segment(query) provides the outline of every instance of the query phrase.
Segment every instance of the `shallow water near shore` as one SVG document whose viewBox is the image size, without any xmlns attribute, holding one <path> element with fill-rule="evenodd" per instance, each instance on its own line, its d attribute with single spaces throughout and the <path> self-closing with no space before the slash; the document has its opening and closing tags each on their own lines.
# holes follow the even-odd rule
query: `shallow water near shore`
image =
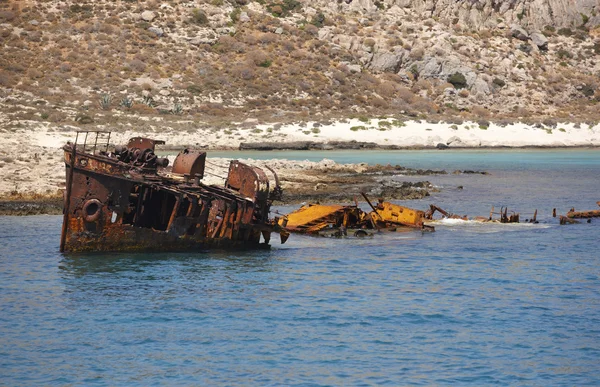
<svg viewBox="0 0 600 387">
<path fill-rule="evenodd" d="M 61 220 L 60 216 L 0 217 L 0 380 L 7 385 L 437 385 L 503 385 L 576 386 L 600 384 L 600 256 L 598 249 L 600 220 L 562 227 L 550 214 L 554 206 L 562 214 L 570 208 L 595 209 L 600 196 L 600 153 L 595 150 L 460 152 L 415 152 L 412 160 L 403 154 L 386 153 L 389 163 L 418 168 L 488 170 L 490 175 L 448 175 L 420 177 L 394 177 L 399 180 L 428 180 L 443 189 L 427 199 L 402 203 L 422 210 L 432 203 L 459 214 L 488 216 L 491 206 L 506 206 L 521 213 L 522 221 L 538 208 L 540 224 L 482 224 L 459 221 L 436 221 L 436 233 L 407 232 L 383 234 L 363 239 L 319 239 L 293 235 L 284 246 L 273 237 L 271 251 L 234 253 L 220 252 L 194 253 L 61 255 L 58 250 Z M 364 152 L 355 152 L 348 162 L 360 162 Z M 291 211 L 292 207 L 276 207 L 281 212 Z"/>
</svg>

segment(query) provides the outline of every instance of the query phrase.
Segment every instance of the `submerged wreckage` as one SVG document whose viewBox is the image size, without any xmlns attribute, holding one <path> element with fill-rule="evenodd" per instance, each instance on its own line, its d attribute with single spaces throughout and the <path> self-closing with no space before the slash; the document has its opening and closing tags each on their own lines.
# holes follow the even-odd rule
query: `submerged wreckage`
<svg viewBox="0 0 600 387">
<path fill-rule="evenodd" d="M 379 200 L 375 207 L 363 192 L 363 197 L 372 209 L 368 214 L 360 208 L 355 198 L 355 206 L 308 204 L 280 219 L 280 225 L 291 232 L 313 235 L 339 237 L 351 235 L 362 237 L 372 235 L 369 230 L 382 231 L 396 231 L 400 229 L 418 229 L 424 231 L 434 231 L 434 227 L 424 224 L 426 217 L 425 212 Z"/>
<path fill-rule="evenodd" d="M 271 233 L 279 233 L 283 244 L 290 234 L 278 224 L 278 219 L 271 220 L 268 216 L 272 201 L 280 197 L 282 192 L 278 182 L 271 190 L 268 177 L 262 169 L 236 161 L 231 161 L 224 186 L 205 185 L 201 181 L 204 175 L 206 153 L 198 150 L 185 149 L 176 157 L 171 171 L 167 172 L 168 160 L 155 155 L 155 146 L 165 142 L 139 137 L 131 139 L 127 145 L 109 149 L 110 132 L 79 131 L 74 142 L 63 146 L 67 176 L 64 204 L 64 215 L 60 246 L 61 251 L 173 250 L 218 248 L 268 248 Z M 85 136 L 82 143 L 77 142 Z"/>
</svg>

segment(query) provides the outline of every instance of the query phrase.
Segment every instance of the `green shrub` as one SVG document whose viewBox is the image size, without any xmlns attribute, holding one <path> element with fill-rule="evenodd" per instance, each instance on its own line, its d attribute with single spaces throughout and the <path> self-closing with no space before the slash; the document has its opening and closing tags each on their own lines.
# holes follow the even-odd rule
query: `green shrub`
<svg viewBox="0 0 600 387">
<path fill-rule="evenodd" d="M 319 28 L 323 27 L 325 21 L 325 17 L 323 13 L 320 12 L 312 18 L 311 24 Z"/>
<path fill-rule="evenodd" d="M 352 126 L 350 129 L 351 131 L 366 130 L 368 129 L 364 126 Z"/>
<path fill-rule="evenodd" d="M 272 60 L 269 59 L 265 59 L 265 60 L 259 63 L 258 62 L 258 66 L 266 68 L 270 67 L 272 64 Z"/>
<path fill-rule="evenodd" d="M 447 77 L 449 78 L 447 78 L 448 83 L 450 83 L 457 89 L 461 89 L 466 87 L 467 86 L 467 82 L 465 77 L 462 73 L 458 72 L 457 72 Z"/>
<path fill-rule="evenodd" d="M 499 87 L 504 87 L 506 85 L 505 81 L 497 77 L 493 79 L 493 84 Z"/>
<path fill-rule="evenodd" d="M 572 58 L 572 54 L 568 51 L 564 49 L 559 49 L 557 52 L 557 57 L 558 55 L 559 59 L 563 59 L 568 58 L 568 59 Z"/>
<path fill-rule="evenodd" d="M 566 36 L 572 36 L 573 34 L 573 33 L 570 28 L 562 27 L 564 28 L 560 28 L 557 32 L 559 35 Z"/>
<path fill-rule="evenodd" d="M 266 6 L 267 10 L 272 14 L 277 17 L 286 17 L 290 15 L 294 11 L 301 8 L 302 4 L 298 1 L 294 0 L 284 0 L 271 3 Z"/>
<path fill-rule="evenodd" d="M 241 8 L 235 8 L 229 15 L 233 23 L 237 23 L 239 20 L 239 19 L 241 12 Z"/>
<path fill-rule="evenodd" d="M 586 84 L 587 85 L 583 85 L 580 91 L 581 91 L 581 93 L 587 97 L 590 97 L 594 95 L 595 91 L 594 87 Z"/>
<path fill-rule="evenodd" d="M 201 86 L 193 84 L 188 86 L 187 85 L 186 90 L 190 93 L 196 95 L 200 94 L 202 93 L 202 89 Z"/>
</svg>

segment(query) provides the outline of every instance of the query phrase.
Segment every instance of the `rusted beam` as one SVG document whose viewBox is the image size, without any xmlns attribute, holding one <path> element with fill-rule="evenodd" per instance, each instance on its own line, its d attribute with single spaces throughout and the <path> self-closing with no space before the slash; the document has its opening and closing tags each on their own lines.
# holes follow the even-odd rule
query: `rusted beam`
<svg viewBox="0 0 600 387">
<path fill-rule="evenodd" d="M 73 184 L 73 179 L 75 166 L 76 150 L 78 135 L 72 147 L 69 175 L 68 176 L 68 182 L 65 201 L 64 206 L 63 223 L 62 227 L 60 247 L 59 248 L 60 252 L 65 252 L 65 246 L 68 229 L 69 217 L 70 210 L 71 196 Z"/>
</svg>

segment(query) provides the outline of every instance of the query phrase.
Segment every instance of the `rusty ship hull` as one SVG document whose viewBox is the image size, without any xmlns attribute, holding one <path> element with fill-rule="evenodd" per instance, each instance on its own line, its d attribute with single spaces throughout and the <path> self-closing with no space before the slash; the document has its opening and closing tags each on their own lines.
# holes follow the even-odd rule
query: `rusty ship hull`
<svg viewBox="0 0 600 387">
<path fill-rule="evenodd" d="M 268 249 L 271 233 L 279 233 L 283 243 L 289 234 L 268 216 L 271 203 L 281 192 L 278 186 L 270 191 L 268 178 L 262 169 L 235 161 L 231 161 L 224 186 L 205 185 L 201 181 L 204 174 L 205 152 L 187 149 L 178 154 L 171 171 L 166 172 L 167 161 L 154 155 L 154 146 L 163 142 L 142 138 L 132 139 L 127 146 L 110 151 L 107 139 L 104 150 L 99 150 L 97 131 L 93 148 L 87 144 L 88 131 L 83 144 L 69 143 L 63 147 L 67 178 L 64 204 L 64 215 L 60 249 L 65 252 L 112 251 L 165 251 L 202 250 L 210 248 L 235 249 Z"/>
</svg>

